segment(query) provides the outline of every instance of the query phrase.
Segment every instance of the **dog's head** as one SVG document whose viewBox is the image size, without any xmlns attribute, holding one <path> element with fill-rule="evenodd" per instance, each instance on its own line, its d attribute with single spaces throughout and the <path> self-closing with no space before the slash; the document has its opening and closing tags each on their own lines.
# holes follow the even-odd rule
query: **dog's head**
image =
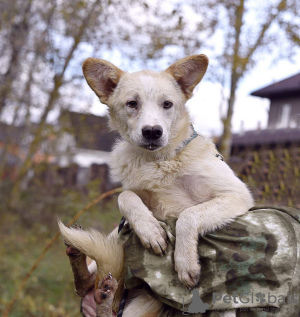
<svg viewBox="0 0 300 317">
<path fill-rule="evenodd" d="M 147 150 L 151 151 L 158 150 L 166 146 L 170 141 L 170 139 L 175 138 L 174 131 L 179 130 L 177 126 L 187 116 L 184 104 L 192 95 L 193 90 L 203 77 L 206 71 L 208 64 L 208 58 L 204 55 L 196 55 L 179 60 L 173 64 L 166 70 L 159 73 L 149 70 L 132 73 L 124 72 L 109 62 L 99 59 L 89 58 L 84 62 L 83 69 L 84 75 L 89 85 L 104 104 L 108 105 L 110 116 L 110 123 L 112 128 L 117 130 L 125 140 Z"/>
</svg>

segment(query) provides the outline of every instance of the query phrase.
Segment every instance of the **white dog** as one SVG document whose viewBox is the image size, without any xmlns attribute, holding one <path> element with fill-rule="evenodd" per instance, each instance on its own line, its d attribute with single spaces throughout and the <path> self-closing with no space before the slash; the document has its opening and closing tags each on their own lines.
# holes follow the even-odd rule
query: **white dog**
<svg viewBox="0 0 300 317">
<path fill-rule="evenodd" d="M 167 247 L 167 236 L 157 220 L 165 221 L 176 218 L 176 241 L 174 257 L 175 265 L 179 280 L 188 288 L 194 288 L 201 277 L 197 250 L 198 236 L 214 230 L 231 222 L 237 217 L 247 212 L 253 205 L 253 199 L 245 184 L 239 180 L 223 160 L 210 140 L 194 133 L 185 104 L 192 95 L 193 90 L 203 77 L 209 64 L 206 55 L 197 55 L 182 59 L 172 65 L 164 72 L 145 71 L 130 73 L 124 72 L 107 61 L 90 58 L 84 62 L 83 69 L 87 82 L 102 102 L 109 106 L 110 126 L 119 132 L 122 138 L 115 146 L 111 156 L 110 168 L 113 179 L 122 182 L 124 189 L 118 200 L 120 212 L 130 224 L 145 248 L 150 248 L 156 255 L 163 255 Z M 62 234 L 68 243 L 96 260 L 101 261 L 100 248 L 92 251 L 95 247 L 87 240 L 76 239 L 76 230 L 67 229 L 61 225 Z M 142 316 L 147 313 L 155 313 L 160 307 L 145 308 L 139 315 L 130 305 L 134 305 L 134 299 L 125 309 L 124 316 Z M 114 259 L 118 264 L 121 259 Z"/>
</svg>

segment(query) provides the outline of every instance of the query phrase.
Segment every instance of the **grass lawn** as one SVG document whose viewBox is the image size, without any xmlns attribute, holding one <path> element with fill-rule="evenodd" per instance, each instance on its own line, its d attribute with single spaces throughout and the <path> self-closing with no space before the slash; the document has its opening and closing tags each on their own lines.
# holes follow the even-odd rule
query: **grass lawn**
<svg viewBox="0 0 300 317">
<path fill-rule="evenodd" d="M 12 298 L 22 280 L 49 241 L 57 231 L 56 219 L 57 215 L 65 222 L 69 221 L 83 206 L 94 198 L 89 195 L 80 201 L 81 195 L 75 198 L 77 194 L 73 192 L 69 192 L 55 203 L 51 202 L 50 207 L 45 205 L 45 214 L 35 211 L 42 207 L 37 205 L 36 209 L 31 209 L 24 214 L 1 211 L 0 236 L 1 241 L 0 248 L 1 259 L 0 264 L 0 314 L 4 311 L 5 307 Z M 56 317 L 61 316 L 81 316 L 79 312 L 80 298 L 74 293 L 73 279 L 69 261 L 65 253 L 65 246 L 60 237 L 47 253 L 45 257 L 31 276 L 17 300 L 10 314 L 14 317 L 35 316 L 41 317 L 46 316 Z M 93 227 L 108 233 L 119 223 L 121 217 L 118 211 L 115 197 L 106 202 L 98 204 L 85 213 L 77 222 L 85 228 Z"/>
</svg>

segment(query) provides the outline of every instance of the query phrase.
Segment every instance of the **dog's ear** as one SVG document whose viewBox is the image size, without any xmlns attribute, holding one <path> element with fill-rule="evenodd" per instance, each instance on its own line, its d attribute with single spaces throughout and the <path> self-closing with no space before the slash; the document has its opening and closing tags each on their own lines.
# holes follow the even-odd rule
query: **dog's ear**
<svg viewBox="0 0 300 317">
<path fill-rule="evenodd" d="M 169 67 L 166 72 L 172 75 L 178 83 L 186 96 L 189 99 L 192 95 L 193 90 L 197 84 L 201 81 L 207 69 L 208 65 L 208 59 L 206 55 L 200 54 L 202 55 L 196 55 L 184 58 L 176 62 Z"/>
<path fill-rule="evenodd" d="M 84 75 L 89 85 L 99 98 L 102 103 L 106 104 L 109 97 L 116 87 L 121 77 L 124 72 L 109 62 L 104 60 L 93 58 L 89 58 L 84 61 L 82 68 Z"/>
</svg>

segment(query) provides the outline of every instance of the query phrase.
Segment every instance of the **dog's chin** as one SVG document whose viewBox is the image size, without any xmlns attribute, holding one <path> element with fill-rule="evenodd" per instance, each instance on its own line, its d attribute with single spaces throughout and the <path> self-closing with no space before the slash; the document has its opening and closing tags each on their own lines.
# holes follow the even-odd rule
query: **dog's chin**
<svg viewBox="0 0 300 317">
<path fill-rule="evenodd" d="M 142 149 L 152 152 L 157 151 L 162 148 L 162 146 L 152 143 L 148 143 L 150 144 L 143 144 L 139 145 Z"/>
<path fill-rule="evenodd" d="M 146 144 L 140 144 L 139 147 L 140 147 L 148 151 L 154 152 L 152 151 L 157 151 L 162 148 L 162 146 L 158 144 L 152 143 L 148 143 Z"/>
</svg>

